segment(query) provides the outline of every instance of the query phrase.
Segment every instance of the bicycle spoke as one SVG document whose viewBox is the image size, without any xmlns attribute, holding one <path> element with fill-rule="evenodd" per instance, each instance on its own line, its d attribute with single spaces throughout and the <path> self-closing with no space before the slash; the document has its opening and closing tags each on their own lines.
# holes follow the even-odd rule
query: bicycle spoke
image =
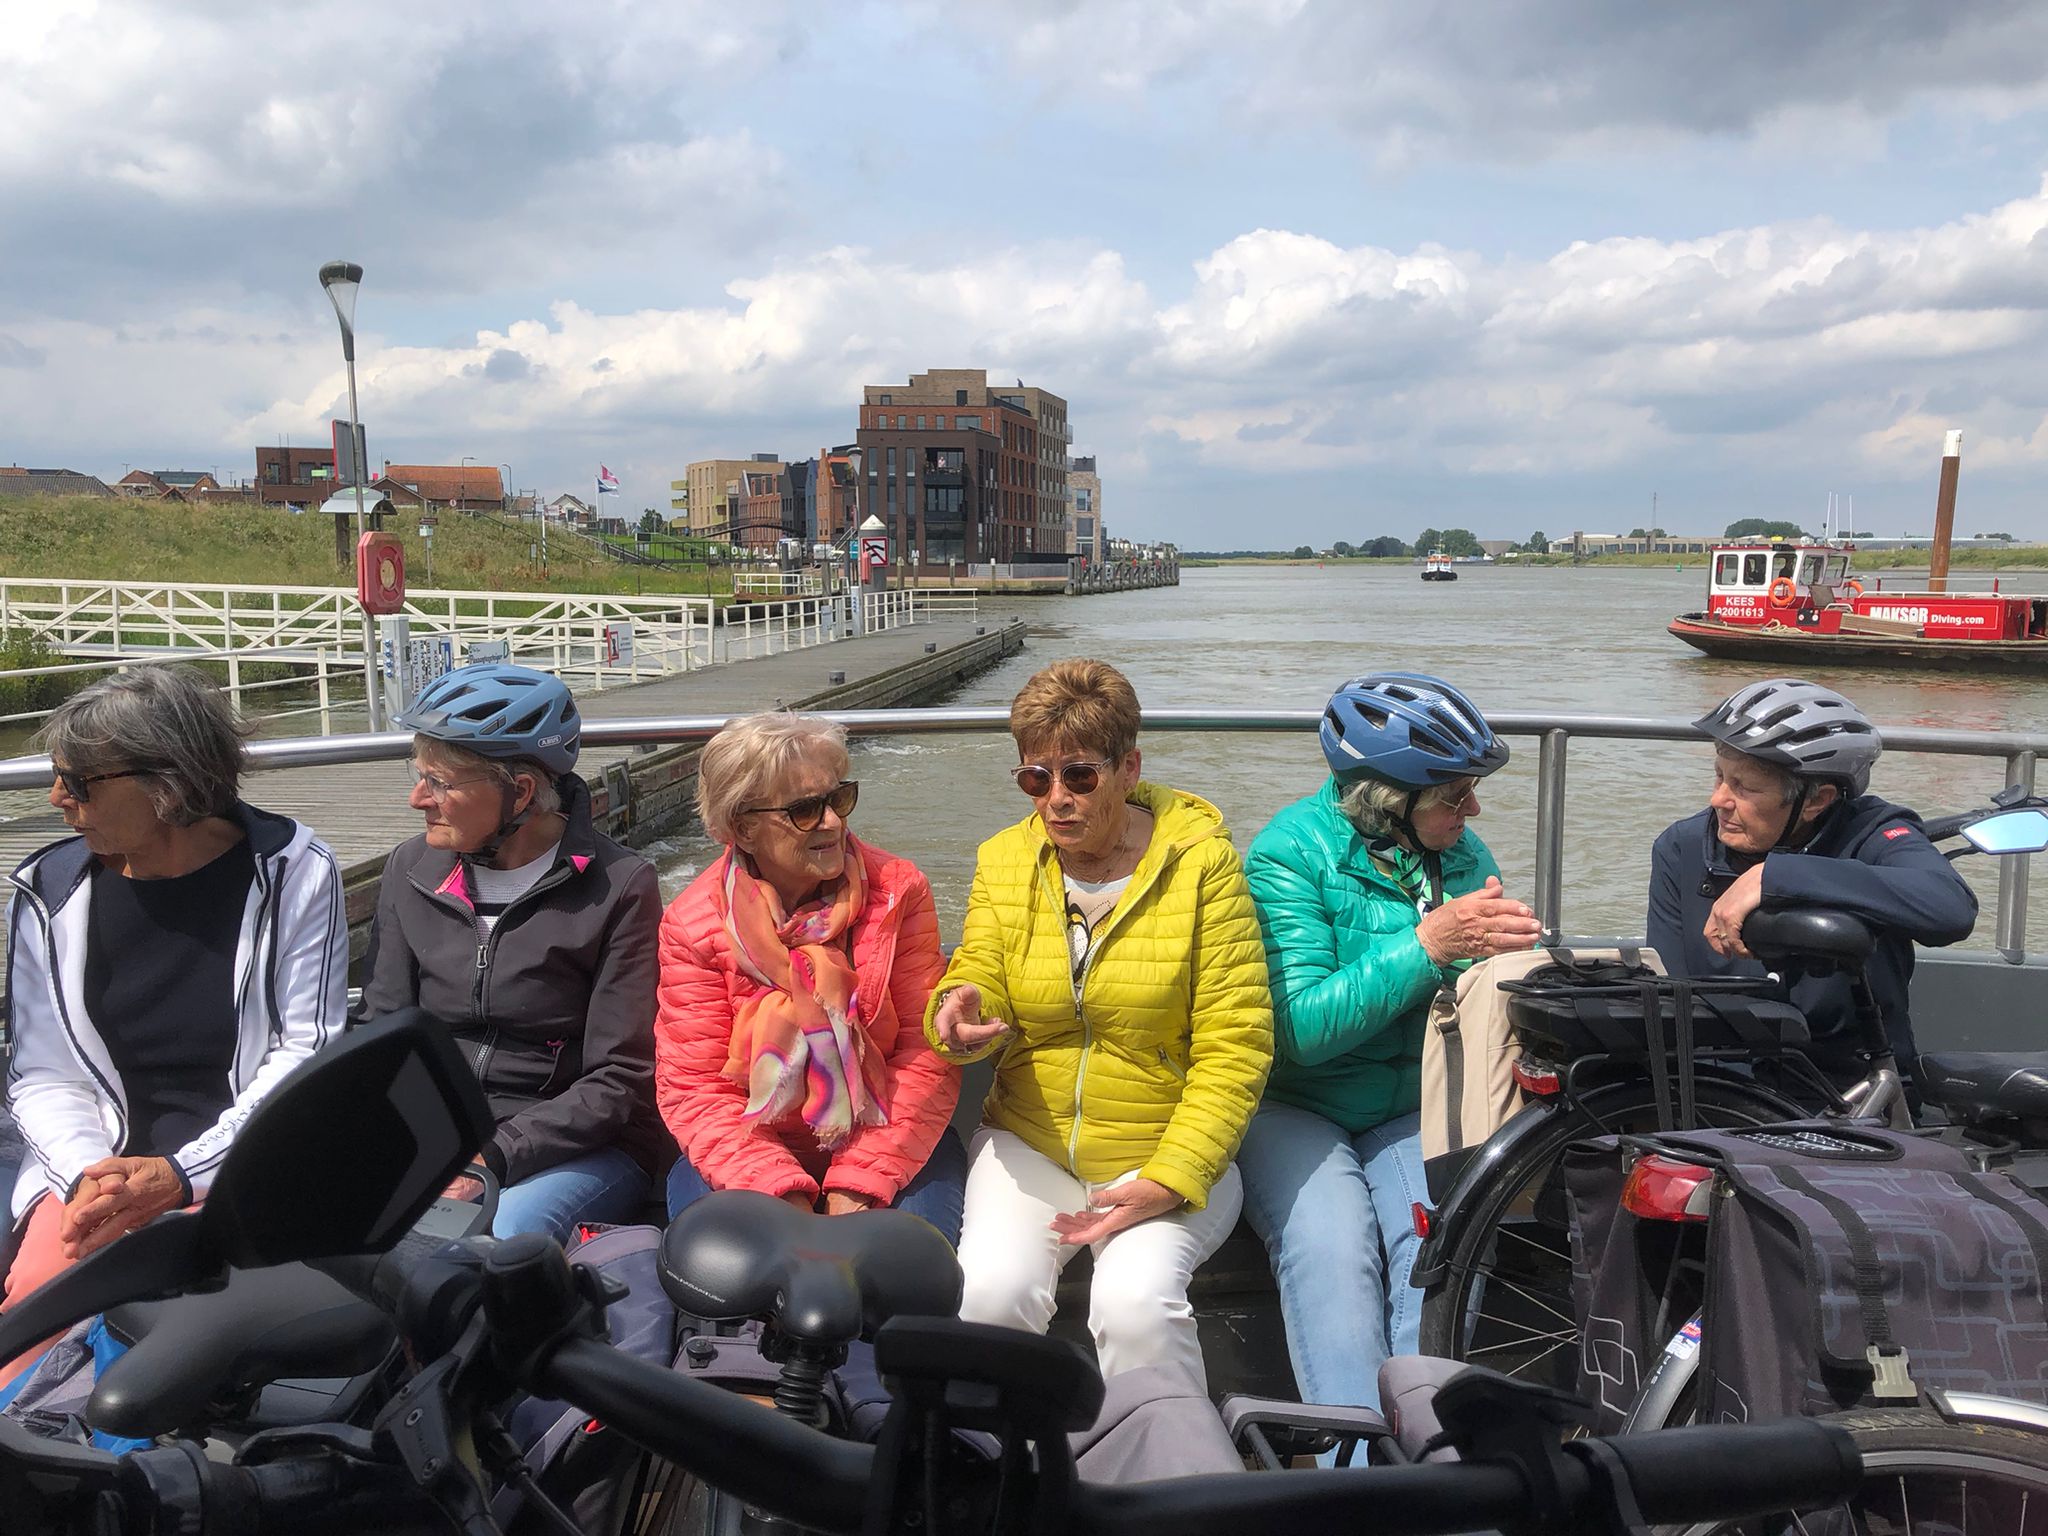
<svg viewBox="0 0 2048 1536">
<path fill-rule="evenodd" d="M 1559 1310 L 1558 1306 L 1544 1296 L 1532 1291 L 1506 1276 L 1493 1275 L 1487 1277 L 1490 1283 L 1497 1284 L 1530 1303 L 1577 1332 L 1576 1318 L 1568 1311 Z"/>
</svg>

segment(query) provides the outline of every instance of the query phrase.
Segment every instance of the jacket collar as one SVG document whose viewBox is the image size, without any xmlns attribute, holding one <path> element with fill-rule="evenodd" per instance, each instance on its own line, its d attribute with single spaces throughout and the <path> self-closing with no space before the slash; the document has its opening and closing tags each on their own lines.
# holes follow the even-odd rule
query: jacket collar
<svg viewBox="0 0 2048 1536">
<path fill-rule="evenodd" d="M 97 859 L 82 835 L 71 834 L 30 855 L 17 869 L 13 882 L 33 892 L 53 914 L 64 906 L 86 880 Z M 227 818 L 241 827 L 256 860 L 269 860 L 285 850 L 299 830 L 295 820 L 253 807 L 239 799 L 228 809 Z"/>
<path fill-rule="evenodd" d="M 566 823 L 550 878 L 566 864 L 577 875 L 589 868 L 596 855 L 596 836 L 589 792 L 581 776 L 569 772 L 556 782 Z M 429 847 L 414 867 L 410 877 L 414 884 L 431 895 L 446 895 L 471 904 L 461 856 L 445 850 Z"/>
</svg>

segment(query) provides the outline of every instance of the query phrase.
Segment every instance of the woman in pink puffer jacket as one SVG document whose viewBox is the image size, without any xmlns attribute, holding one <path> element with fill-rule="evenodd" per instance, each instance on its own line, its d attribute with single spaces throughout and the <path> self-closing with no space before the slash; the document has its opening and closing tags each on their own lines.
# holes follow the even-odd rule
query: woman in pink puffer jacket
<svg viewBox="0 0 2048 1536">
<path fill-rule="evenodd" d="M 711 1189 L 753 1189 L 831 1214 L 891 1204 L 921 1216 L 958 1241 L 966 1154 L 949 1123 L 959 1097 L 959 1070 L 927 1050 L 921 1029 L 927 1002 L 944 969 L 931 886 L 914 864 L 858 842 L 845 826 L 856 801 L 842 729 L 816 717 L 774 712 L 731 723 L 707 746 L 699 764 L 698 807 L 707 830 L 727 848 L 670 906 L 661 924 L 656 1050 L 656 1101 L 683 1154 L 668 1178 L 670 1216 Z"/>
</svg>

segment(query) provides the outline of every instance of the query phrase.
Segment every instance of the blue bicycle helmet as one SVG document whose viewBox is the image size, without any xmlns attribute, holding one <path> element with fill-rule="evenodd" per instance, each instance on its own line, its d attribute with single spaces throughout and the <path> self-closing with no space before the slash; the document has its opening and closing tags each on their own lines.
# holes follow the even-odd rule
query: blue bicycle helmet
<svg viewBox="0 0 2048 1536">
<path fill-rule="evenodd" d="M 514 665 L 481 662 L 453 670 L 423 688 L 411 706 L 393 722 L 396 727 L 493 758 L 535 760 L 557 779 L 573 770 L 580 751 L 581 725 L 576 704 L 568 687 L 553 675 Z"/>
<path fill-rule="evenodd" d="M 1318 734 L 1331 773 L 1344 785 L 1367 777 L 1419 790 L 1464 778 L 1490 775 L 1509 761 L 1508 745 L 1494 735 L 1480 711 L 1462 693 L 1438 679 L 1419 674 L 1383 671 L 1354 678 L 1340 687 L 1327 704 Z"/>
</svg>

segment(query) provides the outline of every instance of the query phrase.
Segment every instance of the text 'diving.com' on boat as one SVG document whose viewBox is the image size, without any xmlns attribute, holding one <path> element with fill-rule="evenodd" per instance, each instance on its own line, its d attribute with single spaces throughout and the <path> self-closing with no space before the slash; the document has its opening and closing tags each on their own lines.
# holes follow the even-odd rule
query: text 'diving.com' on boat
<svg viewBox="0 0 2048 1536">
<path fill-rule="evenodd" d="M 1804 663 L 1939 666 L 2048 672 L 2048 597 L 1998 592 L 1961 592 L 1890 589 L 1877 580 L 1868 585 L 1849 574 L 1851 548 L 1823 542 L 1758 542 L 1717 545 L 1709 567 L 1708 609 L 1678 616 L 1668 627 L 1672 634 L 1711 657 L 1772 662 L 1795 671 Z"/>
</svg>

